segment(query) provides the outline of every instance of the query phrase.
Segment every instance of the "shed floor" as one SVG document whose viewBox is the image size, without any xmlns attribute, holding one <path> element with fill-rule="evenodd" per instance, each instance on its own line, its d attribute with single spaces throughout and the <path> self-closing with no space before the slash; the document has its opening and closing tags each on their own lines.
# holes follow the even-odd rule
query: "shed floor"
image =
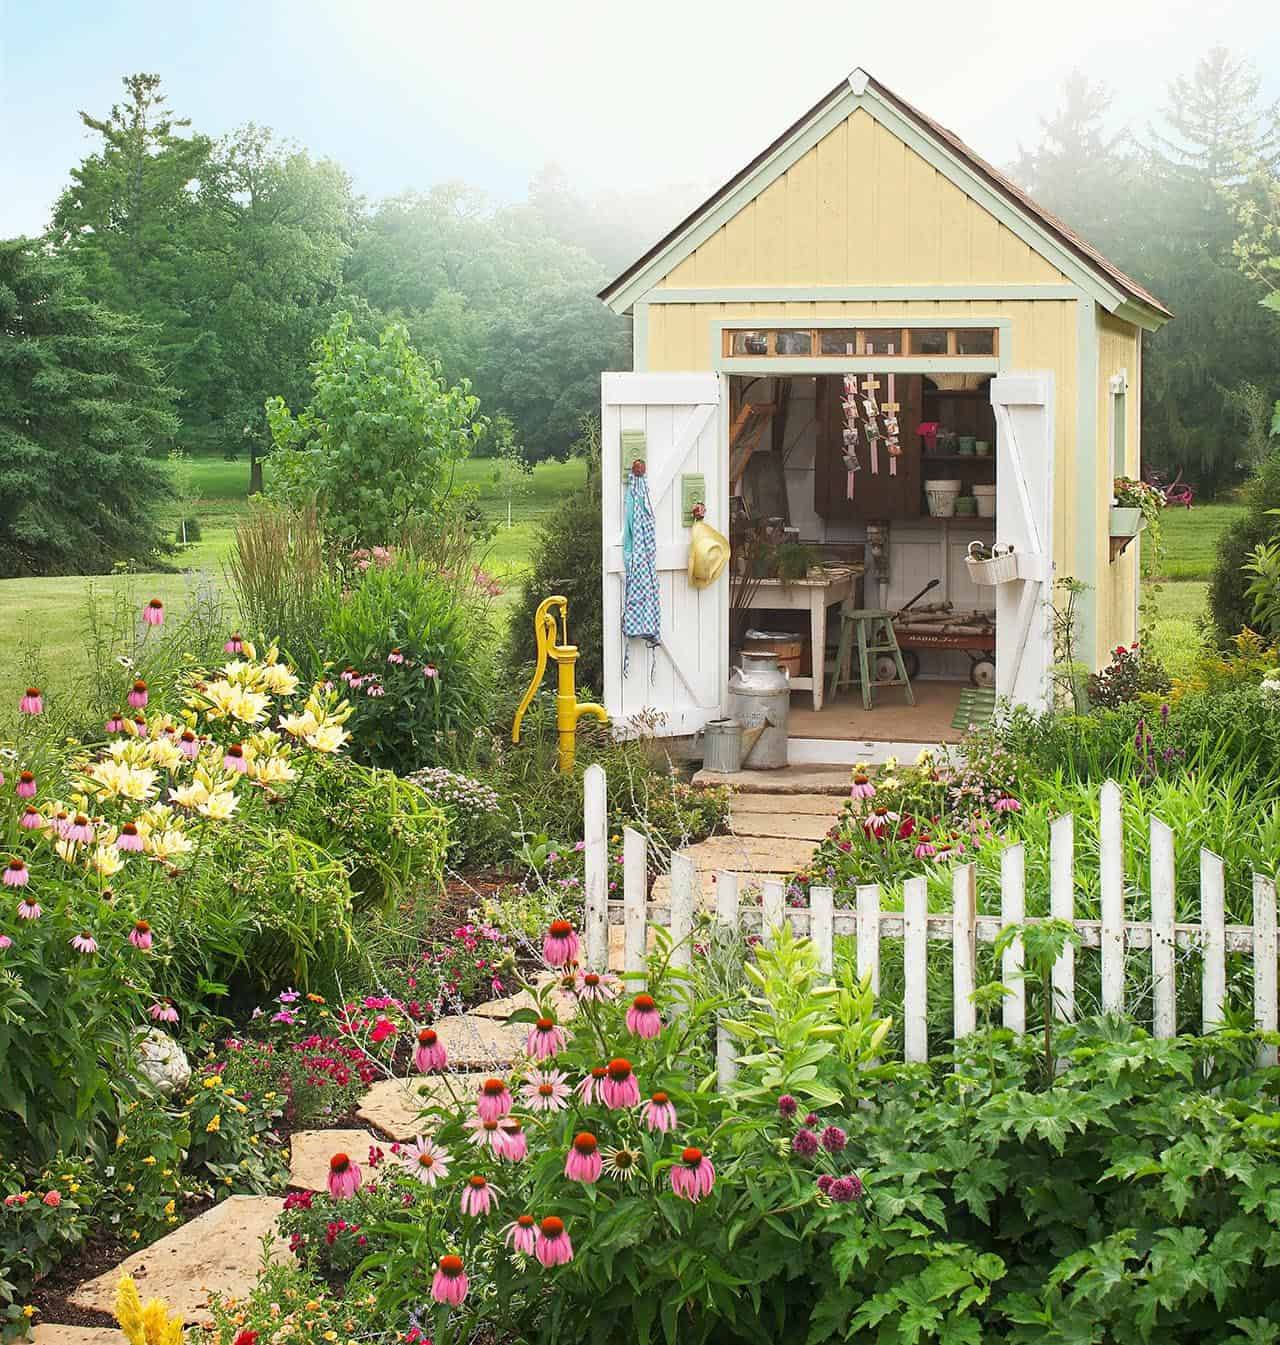
<svg viewBox="0 0 1280 1345">
<path fill-rule="evenodd" d="M 789 735 L 794 738 L 873 742 L 934 743 L 958 742 L 963 734 L 950 726 L 965 683 L 927 680 L 916 680 L 912 685 L 916 700 L 915 706 L 906 704 L 902 687 L 876 689 L 874 709 L 863 710 L 860 690 L 843 690 L 833 701 L 828 700 L 821 711 L 814 711 L 807 693 L 797 693 L 790 704 Z"/>
</svg>

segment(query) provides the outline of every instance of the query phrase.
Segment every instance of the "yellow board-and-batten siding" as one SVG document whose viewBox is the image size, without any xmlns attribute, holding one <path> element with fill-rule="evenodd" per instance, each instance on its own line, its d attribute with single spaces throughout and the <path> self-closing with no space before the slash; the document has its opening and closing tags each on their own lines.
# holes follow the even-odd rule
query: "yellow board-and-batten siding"
<svg viewBox="0 0 1280 1345">
<path fill-rule="evenodd" d="M 1099 461 L 1097 506 L 1104 524 L 1100 529 L 1098 566 L 1099 582 L 1097 663 L 1105 664 L 1115 646 L 1131 644 L 1137 637 L 1137 586 L 1139 582 L 1140 543 L 1132 544 L 1114 562 L 1110 560 L 1109 535 L 1105 522 L 1109 515 L 1115 469 L 1113 461 L 1111 378 L 1122 373 L 1127 377 L 1124 475 L 1138 477 L 1141 463 L 1141 333 L 1136 327 L 1101 311 L 1097 315 L 1098 372 L 1096 421 Z"/>
</svg>

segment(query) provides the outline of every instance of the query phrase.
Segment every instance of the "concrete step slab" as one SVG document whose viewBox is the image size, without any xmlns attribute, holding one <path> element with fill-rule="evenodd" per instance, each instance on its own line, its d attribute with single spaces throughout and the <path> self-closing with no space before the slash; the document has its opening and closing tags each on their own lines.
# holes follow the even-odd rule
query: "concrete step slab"
<svg viewBox="0 0 1280 1345">
<path fill-rule="evenodd" d="M 214 1323 L 207 1305 L 211 1292 L 244 1300 L 257 1282 L 265 1242 L 270 1260 L 279 1262 L 288 1259 L 287 1247 L 277 1233 L 277 1221 L 282 1205 L 280 1197 L 232 1195 L 145 1249 L 133 1254 L 114 1268 L 82 1284 L 68 1299 L 74 1307 L 112 1314 L 120 1276 L 132 1275 L 143 1300 L 158 1296 L 188 1324 L 210 1326 Z"/>
<path fill-rule="evenodd" d="M 843 794 L 772 794 L 743 790 L 734 793 L 731 809 L 753 812 L 778 812 L 791 815 L 808 814 L 833 817 L 839 814 L 848 795 L 847 787 Z"/>
<path fill-rule="evenodd" d="M 822 815 L 814 813 L 789 815 L 780 811 L 756 812 L 739 809 L 736 803 L 730 815 L 730 825 L 735 836 L 822 841 L 835 822 L 835 815 Z M 775 796 L 782 800 L 786 796 Z"/>
<path fill-rule="evenodd" d="M 725 774 L 700 770 L 691 778 L 694 788 L 708 788 L 727 785 L 737 790 L 773 794 L 811 794 L 848 795 L 851 775 L 850 767 L 842 765 L 805 765 L 787 767 L 772 771 L 756 771 L 748 770 Z"/>
<path fill-rule="evenodd" d="M 459 1099 L 459 1111 L 467 1110 L 475 1101 L 480 1084 L 489 1076 L 487 1071 L 386 1079 L 374 1084 L 363 1097 L 357 1113 L 360 1119 L 397 1140 L 408 1142 L 435 1129 L 434 1122 L 422 1115 L 423 1108 L 434 1102 L 448 1105 Z"/>
<path fill-rule="evenodd" d="M 447 1053 L 449 1066 L 463 1069 L 494 1069 L 523 1056 L 528 1027 L 506 1024 L 484 1016 L 462 1014 L 444 1018 L 432 1023 Z"/>
</svg>

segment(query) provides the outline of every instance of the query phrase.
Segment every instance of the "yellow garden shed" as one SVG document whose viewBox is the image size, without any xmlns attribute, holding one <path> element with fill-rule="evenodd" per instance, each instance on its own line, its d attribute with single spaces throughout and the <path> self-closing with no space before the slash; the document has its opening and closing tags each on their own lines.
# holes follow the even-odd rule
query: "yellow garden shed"
<svg viewBox="0 0 1280 1345">
<path fill-rule="evenodd" d="M 1053 661 L 1054 580 L 1070 575 L 1090 586 L 1079 602 L 1075 658 L 1093 668 L 1136 635 L 1138 548 L 1112 529 L 1112 478 L 1140 475 L 1141 338 L 1171 317 L 1166 307 L 956 138 L 861 70 L 856 70 L 600 293 L 604 303 L 634 319 L 633 371 L 603 375 L 606 706 L 617 721 L 640 716 L 671 734 L 690 734 L 725 712 L 731 651 L 763 641 L 784 653 L 793 674 L 791 759 L 841 761 L 949 738 L 961 687 L 971 681 L 1019 704 L 1044 705 Z M 900 687 L 875 687 L 871 710 L 845 688 L 832 695 L 841 604 L 889 612 L 907 661 L 914 707 Z M 640 458 L 652 507 L 656 611 L 642 657 L 637 653 L 628 577 L 636 533 L 625 540 L 631 465 Z M 733 541 L 730 565 L 707 586 L 691 583 L 687 563 L 697 503 L 710 525 Z M 965 560 L 1005 556 L 986 570 Z"/>
</svg>

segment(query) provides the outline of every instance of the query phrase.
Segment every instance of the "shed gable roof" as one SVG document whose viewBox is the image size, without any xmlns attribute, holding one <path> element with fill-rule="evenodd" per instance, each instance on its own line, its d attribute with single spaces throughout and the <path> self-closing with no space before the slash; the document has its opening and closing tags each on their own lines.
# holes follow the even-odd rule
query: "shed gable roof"
<svg viewBox="0 0 1280 1345">
<path fill-rule="evenodd" d="M 963 141 L 862 71 L 855 70 L 655 245 L 600 292 L 599 297 L 620 313 L 667 275 L 716 230 L 774 182 L 829 131 L 861 107 L 894 134 L 930 156 L 933 165 L 956 183 L 980 206 L 1012 226 L 1033 250 L 1089 291 L 1104 308 L 1142 326 L 1154 329 L 1173 314 L 1154 296 L 972 150 Z"/>
</svg>

